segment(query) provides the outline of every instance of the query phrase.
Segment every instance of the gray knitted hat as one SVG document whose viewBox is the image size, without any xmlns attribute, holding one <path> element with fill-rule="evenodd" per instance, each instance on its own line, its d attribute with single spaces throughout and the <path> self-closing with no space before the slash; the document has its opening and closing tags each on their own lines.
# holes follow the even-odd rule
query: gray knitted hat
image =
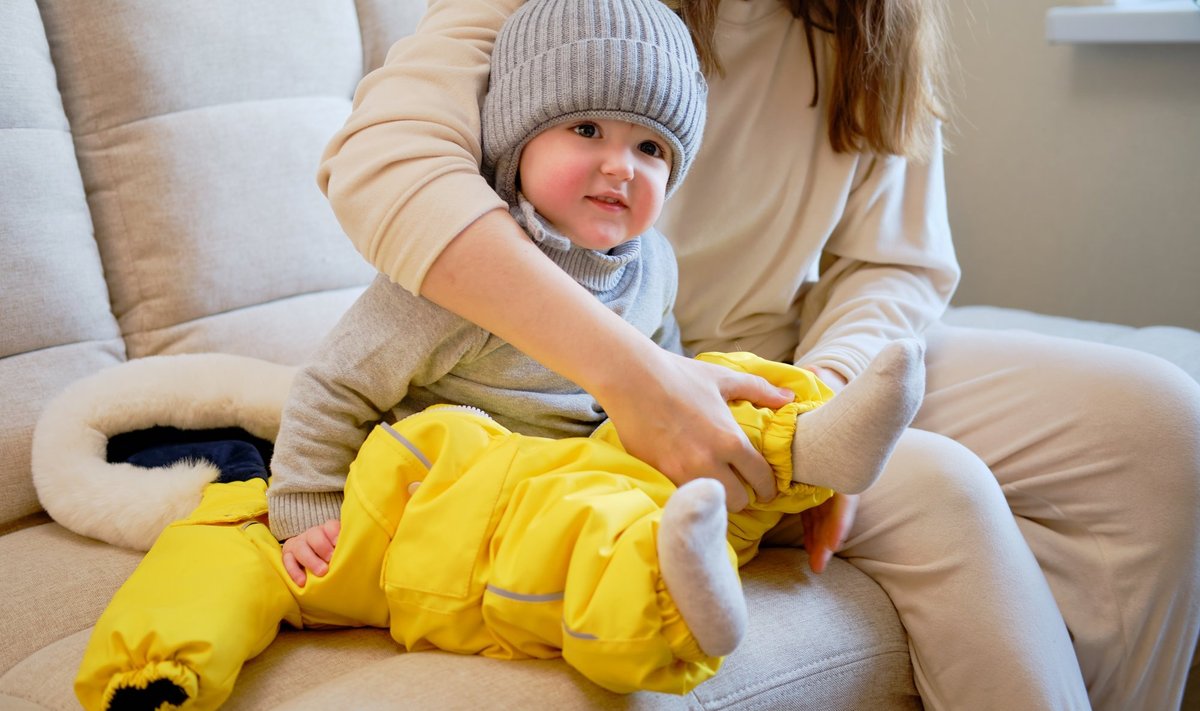
<svg viewBox="0 0 1200 711">
<path fill-rule="evenodd" d="M 555 124 L 586 118 L 604 118 L 638 123 L 660 134 L 672 148 L 673 162 L 666 189 L 669 196 L 685 175 L 700 146 L 705 117 L 707 88 L 688 29 L 680 18 L 658 0 L 531 0 L 518 9 L 499 31 L 492 56 L 490 87 L 482 109 L 482 139 L 485 171 L 500 196 L 511 204 L 516 204 L 516 181 L 520 152 L 531 138 Z"/>
</svg>

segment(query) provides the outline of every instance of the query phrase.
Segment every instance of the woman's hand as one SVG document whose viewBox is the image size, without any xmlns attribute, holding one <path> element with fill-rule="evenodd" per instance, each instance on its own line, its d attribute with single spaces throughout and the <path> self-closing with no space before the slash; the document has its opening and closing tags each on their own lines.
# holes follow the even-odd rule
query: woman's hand
<svg viewBox="0 0 1200 711">
<path fill-rule="evenodd" d="M 841 549 L 854 521 L 859 502 L 859 495 L 834 493 L 832 497 L 817 507 L 801 512 L 804 534 L 804 547 L 809 552 L 810 566 L 814 573 L 822 573 L 832 555 Z"/>
<path fill-rule="evenodd" d="M 822 573 L 832 555 L 839 551 L 854 521 L 859 501 L 858 495 L 836 493 L 819 506 L 800 513 L 804 534 L 804 547 L 809 552 L 810 566 L 814 573 Z M 837 394 L 848 384 L 841 375 L 831 370 L 815 366 L 802 366 L 812 372 Z"/>
<path fill-rule="evenodd" d="M 340 520 L 330 519 L 284 541 L 282 548 L 283 563 L 286 571 L 295 583 L 302 588 L 306 584 L 306 569 L 318 577 L 322 577 L 328 572 L 328 568 L 340 531 Z"/>
<path fill-rule="evenodd" d="M 762 378 L 670 353 L 654 347 L 637 366 L 619 370 L 612 390 L 597 396 L 616 427 L 625 450 L 658 469 L 678 485 L 702 477 L 715 478 L 725 486 L 727 509 L 738 512 L 750 502 L 745 486 L 749 485 L 759 501 L 769 501 L 778 493 L 773 473 L 761 454 L 753 447 L 731 415 L 727 402 L 742 399 L 762 407 L 779 408 L 792 400 L 795 394 L 775 387 Z"/>
</svg>

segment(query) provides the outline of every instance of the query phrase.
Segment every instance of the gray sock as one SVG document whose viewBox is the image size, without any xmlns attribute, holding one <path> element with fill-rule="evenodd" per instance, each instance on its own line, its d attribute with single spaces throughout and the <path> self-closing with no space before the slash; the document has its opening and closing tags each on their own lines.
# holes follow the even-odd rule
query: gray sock
<svg viewBox="0 0 1200 711">
<path fill-rule="evenodd" d="M 660 525 L 657 540 L 659 563 L 664 582 L 690 631 L 705 654 L 716 657 L 726 656 L 735 649 L 745 632 L 748 614 L 740 582 L 727 554 L 726 539 L 727 519 L 724 488 L 715 479 L 695 479 L 680 487 L 667 502 Z"/>
<path fill-rule="evenodd" d="M 875 482 L 891 454 L 900 435 L 912 421 L 922 401 L 925 387 L 924 352 L 922 344 L 912 338 L 891 343 L 881 351 L 864 372 L 827 403 L 798 417 L 796 435 L 793 441 L 793 480 L 832 489 L 841 493 L 859 493 Z"/>
</svg>

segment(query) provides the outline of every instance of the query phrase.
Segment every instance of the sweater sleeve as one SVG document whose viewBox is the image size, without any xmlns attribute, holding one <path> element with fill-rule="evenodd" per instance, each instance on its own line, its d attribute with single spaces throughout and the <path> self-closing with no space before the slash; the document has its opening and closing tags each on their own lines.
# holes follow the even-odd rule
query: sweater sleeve
<svg viewBox="0 0 1200 711">
<path fill-rule="evenodd" d="M 820 279 L 806 297 L 801 317 L 802 337 L 794 355 L 796 363 L 828 368 L 853 380 L 888 342 L 905 337 L 922 337 L 925 329 L 942 316 L 960 278 L 948 221 L 939 131 L 938 141 L 928 163 L 918 164 L 896 156 L 864 157 L 841 219 L 825 248 Z"/>
<path fill-rule="evenodd" d="M 314 360 L 297 374 L 285 406 L 271 464 L 271 481 L 268 491 L 269 526 L 276 539 L 285 540 L 329 519 L 339 518 L 345 482 L 352 461 L 371 430 L 407 395 L 410 385 L 431 382 L 447 372 L 466 354 L 479 347 L 487 336 L 482 330 L 426 300 L 413 296 L 380 275 L 324 340 Z"/>
<path fill-rule="evenodd" d="M 480 108 L 488 83 L 490 55 L 497 31 L 522 0 L 433 0 L 414 33 L 393 45 L 383 66 L 367 75 L 358 86 L 351 115 L 326 148 L 316 179 L 353 244 L 376 268 L 416 295 L 428 270 L 448 243 L 484 213 L 507 207 L 481 175 Z"/>
</svg>

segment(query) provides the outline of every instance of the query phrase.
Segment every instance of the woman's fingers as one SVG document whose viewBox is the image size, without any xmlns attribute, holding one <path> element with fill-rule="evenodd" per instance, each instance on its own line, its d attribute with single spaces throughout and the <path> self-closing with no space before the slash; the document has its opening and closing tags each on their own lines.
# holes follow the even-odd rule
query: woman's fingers
<svg viewBox="0 0 1200 711">
<path fill-rule="evenodd" d="M 762 377 L 746 373 L 739 373 L 717 365 L 695 361 L 696 363 L 716 369 L 714 376 L 718 382 L 718 388 L 725 402 L 745 400 L 758 407 L 777 409 L 791 402 L 795 396 L 790 390 L 777 387 Z"/>
<path fill-rule="evenodd" d="M 726 469 L 717 473 L 712 477 L 718 480 L 726 490 L 726 506 L 728 511 L 733 512 L 742 511 L 749 503 L 749 497 L 740 477 L 732 470 Z"/>
<path fill-rule="evenodd" d="M 773 471 L 760 452 L 753 448 L 743 434 L 742 441 L 742 447 L 731 449 L 729 456 L 731 460 L 730 464 L 734 474 L 739 481 L 749 485 L 754 492 L 758 502 L 766 502 L 772 500 L 776 495 L 778 491 Z"/>
<path fill-rule="evenodd" d="M 749 485 L 758 501 L 765 502 L 774 498 L 778 492 L 773 472 L 761 453 L 753 447 L 728 410 L 727 403 L 736 400 L 745 400 L 757 406 L 775 409 L 785 405 L 794 399 L 794 392 L 779 388 L 758 376 L 732 371 L 727 368 L 698 361 L 690 361 L 698 365 L 705 366 L 715 380 L 722 404 L 719 412 L 729 429 L 729 436 L 722 440 L 715 440 L 716 467 L 733 482 Z M 740 510 L 749 501 L 743 492 L 739 492 L 738 500 L 744 503 L 735 509 L 730 506 L 730 510 Z M 728 491 L 732 484 L 722 480 Z"/>
<path fill-rule="evenodd" d="M 822 573 L 831 557 L 841 548 L 854 522 L 859 502 L 859 496 L 836 493 L 832 497 L 817 507 L 804 511 L 801 515 L 804 528 L 804 544 L 810 558 L 810 566 L 814 573 Z"/>
<path fill-rule="evenodd" d="M 791 401 L 793 395 L 774 387 L 759 377 L 736 373 L 724 367 L 682 357 L 659 350 L 650 362 L 640 363 L 636 372 L 627 373 L 622 388 L 611 393 L 603 402 L 628 452 L 652 465 L 678 485 L 703 477 L 715 478 L 725 487 L 728 510 L 742 510 L 750 502 L 745 486 L 750 486 L 759 501 L 768 501 L 776 495 L 777 488 L 769 465 L 751 444 L 729 411 L 728 400 L 745 399 L 761 406 L 778 407 Z"/>
</svg>

